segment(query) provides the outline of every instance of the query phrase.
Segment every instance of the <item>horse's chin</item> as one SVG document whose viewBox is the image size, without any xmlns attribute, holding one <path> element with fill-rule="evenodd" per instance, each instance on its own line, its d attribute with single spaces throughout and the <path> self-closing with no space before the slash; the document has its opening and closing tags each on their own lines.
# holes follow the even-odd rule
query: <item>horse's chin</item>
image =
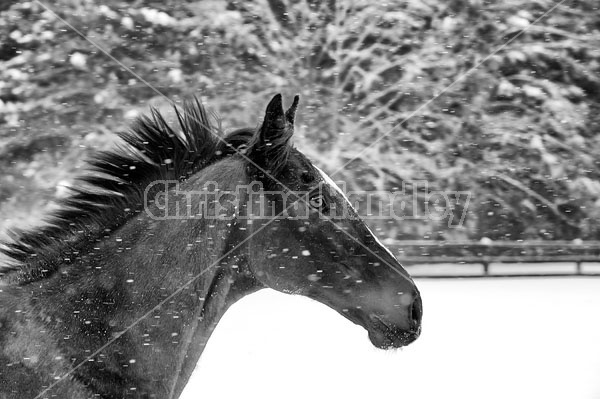
<svg viewBox="0 0 600 399">
<path fill-rule="evenodd" d="M 398 327 L 392 325 L 381 318 L 376 316 L 366 317 L 365 315 L 355 311 L 356 312 L 342 312 L 343 315 L 352 322 L 361 326 L 367 330 L 369 339 L 376 348 L 387 350 L 401 348 L 410 344 L 416 340 L 420 334 L 420 329 L 417 331 L 405 331 Z"/>
<path fill-rule="evenodd" d="M 380 323 L 376 323 L 375 325 L 371 325 L 367 328 L 369 339 L 374 346 L 380 349 L 384 349 L 384 350 L 401 348 L 410 344 L 416 340 L 419 336 L 420 331 L 415 332 L 407 331 L 397 328 L 384 325 Z"/>
</svg>

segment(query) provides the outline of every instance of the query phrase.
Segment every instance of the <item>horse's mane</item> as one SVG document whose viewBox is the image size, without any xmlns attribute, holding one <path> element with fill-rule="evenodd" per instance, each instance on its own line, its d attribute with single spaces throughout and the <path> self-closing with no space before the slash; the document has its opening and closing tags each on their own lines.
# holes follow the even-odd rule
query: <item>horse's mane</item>
<svg viewBox="0 0 600 399">
<path fill-rule="evenodd" d="M 129 131 L 117 134 L 127 143 L 112 150 L 97 153 L 88 162 L 91 173 L 78 177 L 69 197 L 59 200 L 58 209 L 49 215 L 44 226 L 26 231 L 16 230 L 9 232 L 12 242 L 0 242 L 0 252 L 9 257 L 8 265 L 0 265 L 0 276 L 16 271 L 32 278 L 48 275 L 57 269 L 59 265 L 75 258 L 84 247 L 124 224 L 128 219 L 144 209 L 144 191 L 151 182 L 158 180 L 184 180 L 214 162 L 235 153 L 235 148 L 249 142 L 255 129 L 239 129 L 224 137 L 219 123 L 215 128 L 201 103 L 196 99 L 185 103 L 182 113 L 175 108 L 180 131 L 175 131 L 156 109 L 151 109 L 151 116 L 142 116 L 135 121 Z"/>
</svg>

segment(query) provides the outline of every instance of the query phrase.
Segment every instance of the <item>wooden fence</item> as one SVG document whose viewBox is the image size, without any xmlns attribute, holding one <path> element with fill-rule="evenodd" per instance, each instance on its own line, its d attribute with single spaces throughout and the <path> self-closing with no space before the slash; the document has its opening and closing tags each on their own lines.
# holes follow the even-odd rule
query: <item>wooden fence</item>
<svg viewBox="0 0 600 399">
<path fill-rule="evenodd" d="M 385 243 L 415 277 L 468 277 L 513 276 L 600 275 L 600 241 L 499 241 L 486 243 L 478 242 L 411 241 L 395 241 Z"/>
</svg>

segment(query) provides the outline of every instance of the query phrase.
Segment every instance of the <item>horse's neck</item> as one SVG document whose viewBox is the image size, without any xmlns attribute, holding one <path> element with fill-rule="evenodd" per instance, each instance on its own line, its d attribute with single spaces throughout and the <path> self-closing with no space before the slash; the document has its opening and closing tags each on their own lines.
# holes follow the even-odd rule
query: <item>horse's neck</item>
<svg viewBox="0 0 600 399">
<path fill-rule="evenodd" d="M 72 365 L 83 364 L 75 373 L 77 379 L 105 397 L 122 397 L 134 384 L 142 396 L 144 392 L 161 397 L 177 397 L 182 390 L 218 321 L 229 306 L 239 298 L 257 288 L 240 248 L 235 254 L 223 257 L 240 240 L 229 221 L 192 219 L 178 220 L 155 220 L 143 213 L 83 252 L 48 277 L 26 284 L 26 288 L 18 290 L 22 296 L 27 295 L 29 300 L 17 302 L 28 304 L 32 322 L 40 324 L 35 330 L 49 331 L 54 347 L 47 352 L 62 354 L 39 361 L 51 364 L 61 374 L 70 372 Z M 206 171 L 207 176 L 220 176 L 232 186 L 242 180 L 243 170 L 232 162 L 222 164 L 219 171 Z M 194 186 L 203 183 L 198 179 L 187 183 Z"/>
<path fill-rule="evenodd" d="M 53 320 L 59 335 L 70 339 L 59 344 L 69 357 L 82 361 L 90 354 L 90 348 L 99 348 L 107 342 L 111 335 L 123 334 L 101 353 L 103 363 L 123 376 L 122 381 L 144 381 L 147 389 L 155 389 L 161 397 L 178 397 L 192 372 L 214 328 L 228 307 L 238 299 L 258 288 L 247 270 L 243 254 L 239 252 L 221 259 L 232 243 L 222 237 L 230 237 L 231 227 L 227 222 L 166 220 L 157 222 L 144 216 L 128 223 L 109 237 L 91 253 L 85 255 L 68 267 L 64 267 L 50 279 L 40 281 L 39 291 L 33 295 L 46 299 L 51 308 L 43 310 L 43 314 Z M 93 378 L 105 367 L 90 363 L 82 379 Z"/>
</svg>

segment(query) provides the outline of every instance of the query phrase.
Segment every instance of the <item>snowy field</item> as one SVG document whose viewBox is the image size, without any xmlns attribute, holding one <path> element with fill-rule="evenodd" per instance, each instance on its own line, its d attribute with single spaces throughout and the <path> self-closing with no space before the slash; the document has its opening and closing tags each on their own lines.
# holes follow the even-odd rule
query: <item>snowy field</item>
<svg viewBox="0 0 600 399">
<path fill-rule="evenodd" d="M 489 399 L 493 398 L 600 399 L 600 278 L 554 278 L 442 279 L 437 280 L 417 279 L 424 303 L 423 335 L 413 345 L 398 351 L 381 351 L 371 346 L 365 331 L 323 305 L 301 297 L 293 297 L 266 289 L 240 301 L 228 311 L 217 328 L 182 397 L 186 399 L 205 398 L 382 398 Z"/>
</svg>

